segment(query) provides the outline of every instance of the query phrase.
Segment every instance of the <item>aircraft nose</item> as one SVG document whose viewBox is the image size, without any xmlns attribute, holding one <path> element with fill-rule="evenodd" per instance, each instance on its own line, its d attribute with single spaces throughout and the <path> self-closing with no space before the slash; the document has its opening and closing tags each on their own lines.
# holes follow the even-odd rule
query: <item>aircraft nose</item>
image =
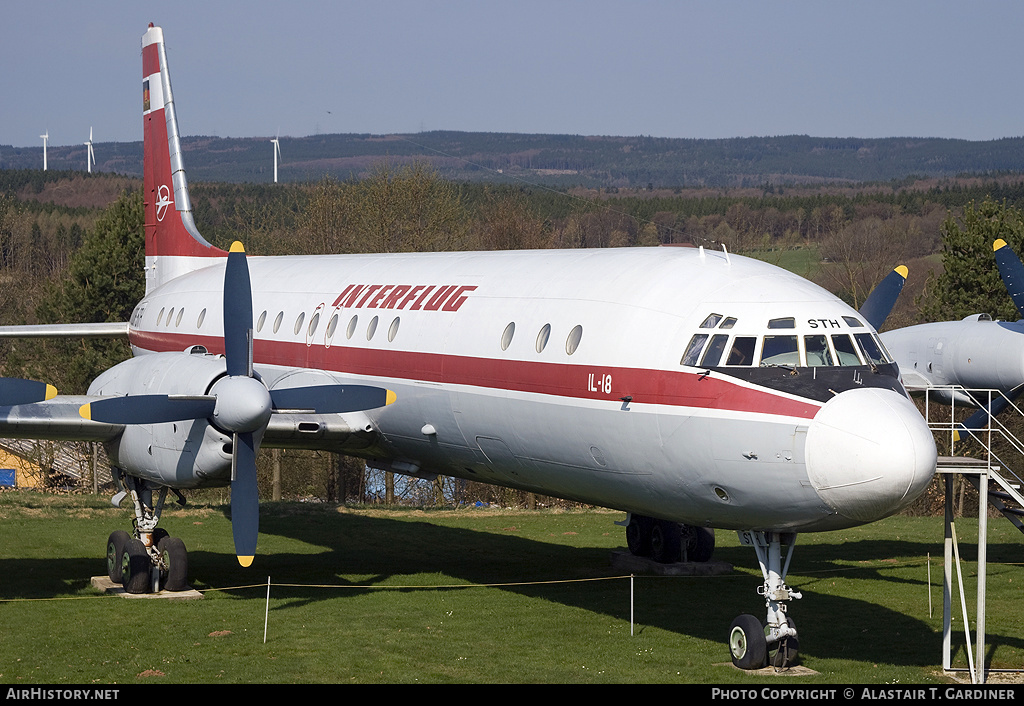
<svg viewBox="0 0 1024 706">
<path fill-rule="evenodd" d="M 937 454 L 933 436 L 921 414 L 909 399 L 889 389 L 861 388 L 840 393 L 826 403 L 809 424 L 806 443 L 806 467 L 809 479 L 819 496 L 841 516 L 859 523 L 871 522 L 892 514 L 911 502 L 926 488 L 935 471 Z"/>
</svg>

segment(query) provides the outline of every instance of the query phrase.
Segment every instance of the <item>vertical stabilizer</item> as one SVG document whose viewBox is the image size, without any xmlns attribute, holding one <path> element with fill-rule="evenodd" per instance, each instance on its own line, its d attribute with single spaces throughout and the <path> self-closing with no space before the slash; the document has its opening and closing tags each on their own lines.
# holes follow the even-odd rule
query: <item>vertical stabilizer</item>
<svg viewBox="0 0 1024 706">
<path fill-rule="evenodd" d="M 196 269 L 213 264 L 212 258 L 227 256 L 226 252 L 214 247 L 199 234 L 194 222 L 182 156 L 162 29 L 151 24 L 142 39 L 143 75 L 145 240 L 146 256 L 146 293 L 164 282 Z"/>
</svg>

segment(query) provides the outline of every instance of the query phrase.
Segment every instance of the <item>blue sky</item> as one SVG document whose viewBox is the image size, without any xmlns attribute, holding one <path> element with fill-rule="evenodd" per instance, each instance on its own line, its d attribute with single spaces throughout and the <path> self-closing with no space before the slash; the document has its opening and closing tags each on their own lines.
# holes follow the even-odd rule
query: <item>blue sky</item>
<svg viewBox="0 0 1024 706">
<path fill-rule="evenodd" d="M 535 0 L 391 0 L 281 3 L 178 0 L 150 2 L 36 0 L 4 3 L 0 22 L 0 145 L 42 146 L 38 136 L 48 129 L 52 145 L 82 143 L 92 126 L 95 142 L 141 140 L 141 36 L 150 21 L 164 28 L 180 125 L 184 135 L 262 136 L 349 132 L 387 133 L 450 130 L 712 138 L 792 134 L 849 137 L 925 136 L 980 140 L 1023 135 L 1024 3 L 1004 0 L 815 2 Z"/>
</svg>

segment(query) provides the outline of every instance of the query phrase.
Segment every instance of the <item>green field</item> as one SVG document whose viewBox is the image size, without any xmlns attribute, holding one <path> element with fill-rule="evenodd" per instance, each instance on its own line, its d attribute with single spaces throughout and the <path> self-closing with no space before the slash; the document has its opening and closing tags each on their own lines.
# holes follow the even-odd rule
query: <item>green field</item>
<svg viewBox="0 0 1024 706">
<path fill-rule="evenodd" d="M 801 634 L 801 665 L 815 673 L 805 676 L 752 675 L 732 669 L 724 640 L 730 623 L 741 611 L 763 615 L 763 601 L 754 592 L 761 582 L 752 549 L 739 546 L 734 533 L 718 532 L 716 558 L 736 566 L 731 575 L 706 578 L 636 577 L 631 635 L 630 581 L 609 565 L 610 550 L 623 545 L 622 514 L 605 511 L 357 510 L 319 504 L 263 503 L 258 558 L 251 569 L 241 569 L 234 558 L 225 506 L 168 509 L 163 525 L 189 545 L 191 582 L 206 597 L 190 601 L 143 600 L 101 595 L 90 586 L 90 577 L 104 573 L 103 548 L 110 530 L 127 526 L 129 514 L 93 497 L 55 497 L 20 491 L 0 494 L 0 684 L 264 683 L 778 683 L 913 683 L 950 681 L 941 671 L 942 519 L 900 517 L 853 530 L 800 537 L 788 582 L 805 596 L 790 607 Z M 995 668 L 1024 667 L 1024 628 L 1020 590 L 1024 583 L 1024 537 L 1004 521 L 992 520 L 989 531 L 988 663 Z M 957 524 L 966 574 L 969 616 L 974 617 L 976 523 L 964 519 Z M 268 575 L 271 583 L 267 637 L 263 639 Z M 955 644 L 964 643 L 957 600 Z M 954 663 L 967 665 L 960 647 Z"/>
</svg>

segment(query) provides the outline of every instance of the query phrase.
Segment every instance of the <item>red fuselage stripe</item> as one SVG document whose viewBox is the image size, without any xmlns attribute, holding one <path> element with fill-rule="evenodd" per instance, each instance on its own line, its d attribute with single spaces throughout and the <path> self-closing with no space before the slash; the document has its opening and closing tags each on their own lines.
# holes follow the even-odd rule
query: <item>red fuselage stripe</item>
<svg viewBox="0 0 1024 706">
<path fill-rule="evenodd" d="M 636 404 L 653 404 L 778 415 L 810 419 L 821 409 L 819 404 L 782 396 L 765 390 L 748 388 L 712 374 L 706 377 L 690 373 L 648 369 L 509 360 L 446 354 L 317 345 L 257 339 L 254 343 L 254 358 L 257 363 L 285 367 L 319 369 L 362 376 L 470 386 L 514 392 L 533 393 L 580 399 L 615 400 L 629 396 Z M 131 330 L 130 341 L 133 346 L 153 352 L 181 351 L 192 345 L 203 345 L 212 354 L 223 354 L 223 340 L 219 337 L 159 333 Z"/>
</svg>

